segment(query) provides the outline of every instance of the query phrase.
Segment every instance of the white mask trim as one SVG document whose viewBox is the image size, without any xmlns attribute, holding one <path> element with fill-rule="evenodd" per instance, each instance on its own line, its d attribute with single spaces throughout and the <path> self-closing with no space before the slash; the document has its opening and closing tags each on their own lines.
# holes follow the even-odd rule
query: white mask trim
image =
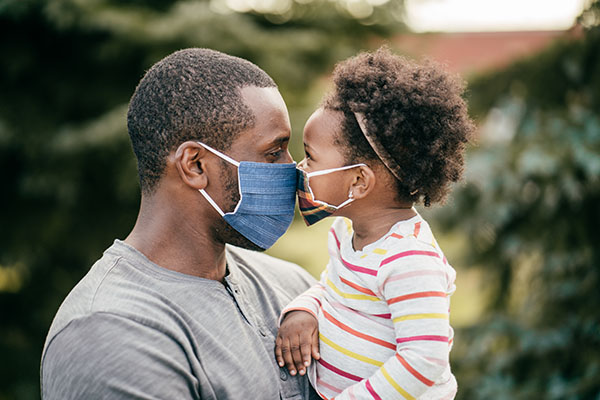
<svg viewBox="0 0 600 400">
<path fill-rule="evenodd" d="M 356 164 L 342 167 L 328 169 L 307 173 L 307 177 L 310 178 L 310 177 L 319 176 L 335 172 L 349 169 L 362 166 L 367 166 L 367 165 L 363 163 L 358 163 L 360 164 Z"/>
<path fill-rule="evenodd" d="M 240 163 L 226 155 L 211 147 L 201 142 L 196 142 L 214 154 L 239 168 Z M 225 214 L 222 210 L 204 189 L 199 189 L 199 191 L 203 196 L 213 207 L 220 215 L 222 218 Z M 233 211 L 226 214 L 234 214 L 238 209 L 242 202 L 243 195 L 241 191 L 241 184 L 239 174 L 239 170 L 237 175 L 238 187 L 238 191 L 240 198 Z"/>
<path fill-rule="evenodd" d="M 240 163 L 239 162 L 234 160 L 226 155 L 211 147 L 201 142 L 196 142 L 214 154 L 237 167 L 239 167 Z"/>
</svg>

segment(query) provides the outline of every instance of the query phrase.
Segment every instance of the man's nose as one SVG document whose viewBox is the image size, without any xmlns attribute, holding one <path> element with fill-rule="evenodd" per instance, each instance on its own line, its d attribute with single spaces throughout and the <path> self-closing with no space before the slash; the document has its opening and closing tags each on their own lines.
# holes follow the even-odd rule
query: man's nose
<svg viewBox="0 0 600 400">
<path fill-rule="evenodd" d="M 289 151 L 290 150 L 286 150 L 285 155 L 283 159 L 284 162 L 286 163 L 290 163 L 294 162 L 294 161 Z"/>
</svg>

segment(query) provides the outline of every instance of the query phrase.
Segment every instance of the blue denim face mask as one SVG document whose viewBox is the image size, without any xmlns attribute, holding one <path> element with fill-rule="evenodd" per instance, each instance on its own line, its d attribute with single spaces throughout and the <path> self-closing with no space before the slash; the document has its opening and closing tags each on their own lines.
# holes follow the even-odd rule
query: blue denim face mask
<svg viewBox="0 0 600 400">
<path fill-rule="evenodd" d="M 286 232 L 293 220 L 296 195 L 296 186 L 297 178 L 296 163 L 279 164 L 275 163 L 264 163 L 244 161 L 238 162 L 218 151 L 198 141 L 202 146 L 226 161 L 238 167 L 238 183 L 240 195 L 240 199 L 233 212 L 224 213 L 203 188 L 199 191 L 228 224 L 245 237 L 263 249 L 268 249 Z"/>
</svg>

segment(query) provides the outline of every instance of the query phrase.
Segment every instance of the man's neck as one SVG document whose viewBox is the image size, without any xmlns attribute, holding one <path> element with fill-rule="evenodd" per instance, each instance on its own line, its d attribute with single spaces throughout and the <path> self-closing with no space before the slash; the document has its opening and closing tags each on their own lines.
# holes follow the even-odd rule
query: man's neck
<svg viewBox="0 0 600 400">
<path fill-rule="evenodd" d="M 163 202 L 143 199 L 138 218 L 134 227 L 125 242 L 138 250 L 150 260 L 161 267 L 181 273 L 219 281 L 223 281 L 226 271 L 225 245 L 214 241 L 208 229 L 204 226 L 200 226 L 187 216 L 180 212 L 175 212 L 175 208 L 165 207 Z"/>
</svg>

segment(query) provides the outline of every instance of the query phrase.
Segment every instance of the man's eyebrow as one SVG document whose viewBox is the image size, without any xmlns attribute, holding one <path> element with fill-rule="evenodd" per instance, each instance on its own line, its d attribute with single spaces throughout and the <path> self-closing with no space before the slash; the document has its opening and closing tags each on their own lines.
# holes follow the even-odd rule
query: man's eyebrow
<svg viewBox="0 0 600 400">
<path fill-rule="evenodd" d="M 272 144 L 282 144 L 286 143 L 290 141 L 290 135 L 288 134 L 284 135 L 283 135 L 276 138 L 272 141 Z"/>
</svg>

